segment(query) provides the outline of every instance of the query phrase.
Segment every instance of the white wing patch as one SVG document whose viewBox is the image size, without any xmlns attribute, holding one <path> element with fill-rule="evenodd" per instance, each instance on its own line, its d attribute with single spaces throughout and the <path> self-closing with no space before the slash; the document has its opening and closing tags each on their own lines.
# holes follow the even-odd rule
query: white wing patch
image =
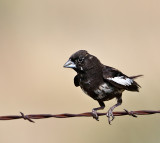
<svg viewBox="0 0 160 143">
<path fill-rule="evenodd" d="M 118 76 L 120 77 L 108 78 L 106 79 L 111 80 L 117 83 L 125 86 L 129 86 L 132 85 L 133 81 L 132 79 L 122 76 Z"/>
</svg>

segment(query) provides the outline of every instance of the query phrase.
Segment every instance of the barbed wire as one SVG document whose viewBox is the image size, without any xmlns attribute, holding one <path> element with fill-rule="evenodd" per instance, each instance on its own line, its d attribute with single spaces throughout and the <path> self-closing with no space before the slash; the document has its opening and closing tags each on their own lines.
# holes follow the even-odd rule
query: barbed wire
<svg viewBox="0 0 160 143">
<path fill-rule="evenodd" d="M 20 112 L 21 115 L 12 115 L 4 116 L 0 116 L 0 120 L 8 120 L 21 119 L 28 120 L 28 121 L 33 123 L 35 122 L 31 119 L 37 119 L 54 118 L 63 118 L 80 117 L 92 117 L 92 112 L 88 112 L 77 114 L 64 113 L 62 114 L 33 114 L 25 115 L 24 113 Z M 149 110 L 132 111 L 129 112 L 128 110 L 124 109 L 124 111 L 114 112 L 113 113 L 114 116 L 120 116 L 129 115 L 135 117 L 137 117 L 137 115 L 147 115 L 160 113 L 160 110 L 157 111 Z M 106 113 L 97 113 L 98 116 L 102 116 L 106 115 Z"/>
</svg>

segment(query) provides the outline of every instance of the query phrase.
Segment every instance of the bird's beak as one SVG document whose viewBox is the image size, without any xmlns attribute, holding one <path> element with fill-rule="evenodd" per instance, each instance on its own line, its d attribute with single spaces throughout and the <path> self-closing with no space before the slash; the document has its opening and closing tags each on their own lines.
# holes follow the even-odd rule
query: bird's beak
<svg viewBox="0 0 160 143">
<path fill-rule="evenodd" d="M 73 62 L 69 59 L 64 65 L 63 67 L 68 68 L 76 68 L 76 66 L 74 62 Z"/>
</svg>

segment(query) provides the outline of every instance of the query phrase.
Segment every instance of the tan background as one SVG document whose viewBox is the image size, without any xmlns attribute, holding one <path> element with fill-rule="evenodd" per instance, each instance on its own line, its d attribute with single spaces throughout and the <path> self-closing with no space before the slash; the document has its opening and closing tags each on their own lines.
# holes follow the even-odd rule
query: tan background
<svg viewBox="0 0 160 143">
<path fill-rule="evenodd" d="M 116 67 L 128 75 L 144 74 L 144 77 L 137 79 L 138 83 L 142 86 L 140 93 L 125 92 L 123 96 L 123 105 L 116 109 L 120 111 L 124 109 L 133 110 L 147 109 L 156 110 L 160 109 L 160 90 L 159 86 L 160 76 L 160 5 L 160 0 L 96 0 L 13 0 L 1 0 L 0 3 L 0 115 L 18 115 L 21 110 L 24 114 L 41 113 L 79 113 L 87 111 L 91 111 L 92 107 L 97 107 L 98 103 L 87 96 L 78 88 L 74 87 L 73 83 L 73 79 L 76 73 L 72 70 L 63 68 L 63 64 L 66 62 L 70 55 L 80 49 L 84 49 L 97 56 L 104 64 Z M 108 123 L 106 117 L 100 117 L 100 123 L 90 118 L 51 119 L 38 120 L 33 124 L 23 120 L 0 121 L 0 142 L 3 143 L 36 143 L 70 143 L 74 142 L 79 143 L 107 143 L 105 142 L 113 143 L 117 142 L 130 143 L 152 143 L 150 142 L 158 143 L 160 140 L 160 115 L 152 115 L 150 116 L 140 116 L 136 119 L 131 117 L 116 117 L 111 127 Z M 107 107 L 105 111 L 117 101 L 113 100 L 105 103 Z"/>
</svg>

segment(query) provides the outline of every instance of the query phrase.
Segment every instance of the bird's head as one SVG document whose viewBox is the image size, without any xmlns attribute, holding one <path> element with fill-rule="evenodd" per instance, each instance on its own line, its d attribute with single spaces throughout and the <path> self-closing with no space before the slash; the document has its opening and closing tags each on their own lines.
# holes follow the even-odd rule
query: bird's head
<svg viewBox="0 0 160 143">
<path fill-rule="evenodd" d="M 86 71 L 90 69 L 91 69 L 99 63 L 100 63 L 98 59 L 94 56 L 89 54 L 87 51 L 83 50 L 80 50 L 78 51 L 72 55 L 71 56 L 69 59 L 64 65 L 65 68 L 71 68 L 78 72 L 81 72 Z"/>
</svg>

